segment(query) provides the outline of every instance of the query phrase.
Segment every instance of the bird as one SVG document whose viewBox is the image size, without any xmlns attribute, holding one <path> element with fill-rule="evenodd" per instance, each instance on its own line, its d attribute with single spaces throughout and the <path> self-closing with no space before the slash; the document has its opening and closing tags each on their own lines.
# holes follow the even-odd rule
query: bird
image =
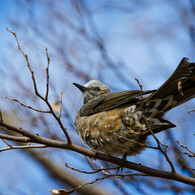
<svg viewBox="0 0 195 195">
<path fill-rule="evenodd" d="M 130 156 L 139 154 L 146 148 L 147 138 L 149 135 L 158 133 L 171 128 L 176 127 L 176 125 L 165 119 L 164 116 L 170 110 L 186 102 L 195 97 L 195 63 L 190 63 L 188 58 L 183 58 L 174 72 L 163 85 L 156 90 L 141 91 L 143 89 L 135 90 L 130 90 L 119 92 L 112 92 L 107 85 L 97 80 L 92 80 L 83 86 L 76 83 L 72 83 L 83 93 L 83 105 L 77 113 L 74 124 L 77 132 L 83 141 L 94 151 L 116 156 Z"/>
</svg>

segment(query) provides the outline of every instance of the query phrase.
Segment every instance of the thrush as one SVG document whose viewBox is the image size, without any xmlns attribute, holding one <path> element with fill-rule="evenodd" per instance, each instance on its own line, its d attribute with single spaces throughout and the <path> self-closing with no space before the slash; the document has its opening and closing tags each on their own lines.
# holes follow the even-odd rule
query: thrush
<svg viewBox="0 0 195 195">
<path fill-rule="evenodd" d="M 138 90 L 129 90 L 115 93 L 111 92 L 108 86 L 101 82 L 93 79 L 83 86 L 76 83 L 72 83 L 78 88 L 79 88 L 83 95 L 83 106 L 78 112 L 75 121 L 75 127 L 77 132 L 85 143 L 95 151 L 102 152 L 111 155 L 119 156 L 128 155 L 135 155 L 141 152 L 145 147 L 147 136 L 171 128 L 176 127 L 176 125 L 165 119 L 163 117 L 167 112 L 174 108 L 195 97 L 195 63 L 190 63 L 187 58 L 183 58 L 174 72 L 170 77 L 159 89 L 146 91 Z"/>
</svg>

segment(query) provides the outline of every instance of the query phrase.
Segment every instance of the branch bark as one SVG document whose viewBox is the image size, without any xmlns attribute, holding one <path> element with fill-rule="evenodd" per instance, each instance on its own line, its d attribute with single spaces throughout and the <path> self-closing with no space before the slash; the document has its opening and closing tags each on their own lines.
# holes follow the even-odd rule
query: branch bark
<svg viewBox="0 0 195 195">
<path fill-rule="evenodd" d="M 31 142 L 35 143 L 44 144 L 48 147 L 70 150 L 95 159 L 99 159 L 108 162 L 121 166 L 121 167 L 130 169 L 144 173 L 150 176 L 159 178 L 168 179 L 180 182 L 194 186 L 195 186 L 195 178 L 188 177 L 171 171 L 164 171 L 148 167 L 141 164 L 134 163 L 129 161 L 125 161 L 116 157 L 100 153 L 96 153 L 86 148 L 79 146 L 75 144 L 69 144 L 66 142 L 59 141 L 42 137 L 38 135 L 33 134 L 28 131 L 21 128 L 18 128 L 14 126 L 7 124 L 3 122 L 0 122 L 0 126 L 7 128 L 7 130 L 10 130 L 21 134 L 27 137 L 29 137 Z"/>
</svg>

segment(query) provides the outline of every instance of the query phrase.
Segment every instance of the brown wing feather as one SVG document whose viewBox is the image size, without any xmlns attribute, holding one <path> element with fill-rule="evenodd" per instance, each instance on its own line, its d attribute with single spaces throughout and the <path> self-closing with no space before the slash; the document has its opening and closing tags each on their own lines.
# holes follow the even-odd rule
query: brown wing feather
<svg viewBox="0 0 195 195">
<path fill-rule="evenodd" d="M 127 90 L 129 91 L 125 91 L 116 93 L 110 93 L 102 95 L 98 97 L 94 98 L 90 100 L 85 104 L 83 106 L 80 110 L 80 116 L 86 116 L 94 114 L 100 112 L 112 109 L 127 103 L 131 103 L 129 102 L 135 103 L 139 100 L 138 97 L 140 95 L 140 91 L 138 90 Z M 157 91 L 155 90 L 150 90 L 148 91 L 143 91 L 143 95 Z"/>
</svg>

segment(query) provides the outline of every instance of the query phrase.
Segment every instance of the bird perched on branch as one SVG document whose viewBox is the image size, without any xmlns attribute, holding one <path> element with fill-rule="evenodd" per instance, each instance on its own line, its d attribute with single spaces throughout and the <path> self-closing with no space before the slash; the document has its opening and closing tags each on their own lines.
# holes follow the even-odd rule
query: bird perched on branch
<svg viewBox="0 0 195 195">
<path fill-rule="evenodd" d="M 177 68 L 167 81 L 157 90 L 144 91 L 140 90 L 131 90 L 114 93 L 110 91 L 109 87 L 100 81 L 92 80 L 83 86 L 75 83 L 73 83 L 83 94 L 83 106 L 78 112 L 75 121 L 76 130 L 84 142 L 90 147 L 96 151 L 102 152 L 111 155 L 121 156 L 126 155 L 134 155 L 140 153 L 145 147 L 146 139 L 148 135 L 157 133 L 164 130 L 175 127 L 174 124 L 163 118 L 164 114 L 175 107 L 195 97 L 195 63 L 190 63 L 187 58 L 183 58 Z M 144 96 L 147 94 L 151 94 L 146 97 Z"/>
</svg>

